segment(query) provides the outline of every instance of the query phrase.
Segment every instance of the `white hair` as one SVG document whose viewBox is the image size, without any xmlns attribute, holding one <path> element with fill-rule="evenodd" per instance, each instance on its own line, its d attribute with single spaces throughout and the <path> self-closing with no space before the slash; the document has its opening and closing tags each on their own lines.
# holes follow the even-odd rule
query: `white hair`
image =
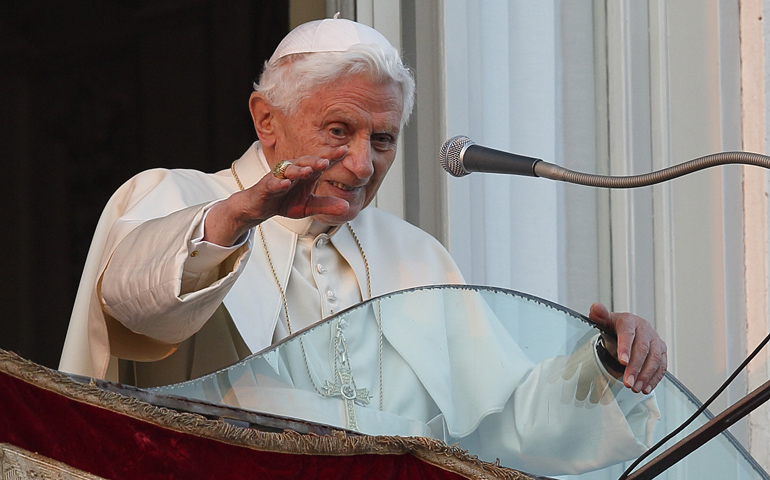
<svg viewBox="0 0 770 480">
<path fill-rule="evenodd" d="M 268 102 L 288 115 L 294 114 L 302 101 L 312 95 L 315 89 L 350 75 L 367 75 L 375 82 L 394 82 L 400 86 L 403 96 L 403 108 L 401 118 L 401 127 L 405 125 L 411 113 L 414 101 L 415 82 L 410 71 L 401 61 L 396 51 L 386 52 L 377 44 L 357 44 L 343 52 L 325 52 L 293 54 L 271 61 L 267 61 L 258 83 L 254 85 L 255 91 L 261 93 Z"/>
</svg>

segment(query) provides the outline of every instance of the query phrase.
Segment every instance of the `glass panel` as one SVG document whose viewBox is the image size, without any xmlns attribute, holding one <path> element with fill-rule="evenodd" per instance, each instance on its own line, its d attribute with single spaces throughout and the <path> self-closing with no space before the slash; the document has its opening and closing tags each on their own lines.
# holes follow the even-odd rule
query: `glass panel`
<svg viewBox="0 0 770 480">
<path fill-rule="evenodd" d="M 616 479 L 628 463 L 690 416 L 698 407 L 697 401 L 673 377 L 666 377 L 651 397 L 633 393 L 607 375 L 596 357 L 594 342 L 598 332 L 583 316 L 547 301 L 508 290 L 467 286 L 446 286 L 412 289 L 380 297 L 348 309 L 226 369 L 189 382 L 153 389 L 159 392 L 332 425 L 369 434 L 429 436 L 460 445 L 481 458 L 534 474 L 590 479 Z M 721 435 L 657 478 L 769 478 L 730 436 Z M 676 440 L 682 438 L 708 420 L 705 414 Z"/>
</svg>

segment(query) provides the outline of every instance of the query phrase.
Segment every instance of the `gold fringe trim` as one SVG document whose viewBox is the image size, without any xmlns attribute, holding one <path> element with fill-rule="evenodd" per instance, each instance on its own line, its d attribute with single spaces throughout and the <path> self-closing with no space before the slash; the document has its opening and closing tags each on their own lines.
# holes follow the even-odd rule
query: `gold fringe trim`
<svg viewBox="0 0 770 480">
<path fill-rule="evenodd" d="M 0 443 L 0 478 L 10 480 L 107 480 L 101 477 L 83 471 L 41 455 L 4 443 Z"/>
<path fill-rule="evenodd" d="M 392 455 L 410 454 L 428 463 L 471 479 L 535 480 L 524 473 L 482 460 L 455 445 L 451 446 L 438 440 L 422 437 L 374 436 L 349 436 L 340 431 L 330 435 L 309 435 L 287 430 L 283 433 L 274 433 L 239 427 L 220 420 L 211 420 L 197 414 L 178 412 L 165 407 L 159 407 L 125 395 L 101 389 L 94 384 L 79 383 L 59 371 L 52 370 L 22 358 L 11 352 L 0 349 L 0 371 L 38 387 L 58 394 L 70 399 L 106 409 L 165 428 L 259 451 L 307 455 L 345 456 L 363 454 Z"/>
</svg>

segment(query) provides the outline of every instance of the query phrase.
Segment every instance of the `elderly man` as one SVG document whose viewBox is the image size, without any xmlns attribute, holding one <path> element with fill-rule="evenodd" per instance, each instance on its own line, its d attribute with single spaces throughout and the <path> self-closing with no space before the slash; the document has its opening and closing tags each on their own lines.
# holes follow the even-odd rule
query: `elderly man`
<svg viewBox="0 0 770 480">
<path fill-rule="evenodd" d="M 393 47 L 376 30 L 348 20 L 330 19 L 302 24 L 285 38 L 269 61 L 248 102 L 259 141 L 228 169 L 212 175 L 183 170 L 150 170 L 133 178 L 113 195 L 97 228 L 77 298 L 60 368 L 65 371 L 150 386 L 179 382 L 224 367 L 342 309 L 381 294 L 414 286 L 462 282 L 462 276 L 444 248 L 430 236 L 401 220 L 369 206 L 395 157 L 397 140 L 413 106 L 414 81 Z M 596 369 L 621 376 L 626 386 L 645 398 L 662 378 L 666 367 L 665 345 L 647 322 L 631 314 L 615 314 L 598 304 L 591 307 L 591 318 L 618 334 L 617 351 Z"/>
</svg>

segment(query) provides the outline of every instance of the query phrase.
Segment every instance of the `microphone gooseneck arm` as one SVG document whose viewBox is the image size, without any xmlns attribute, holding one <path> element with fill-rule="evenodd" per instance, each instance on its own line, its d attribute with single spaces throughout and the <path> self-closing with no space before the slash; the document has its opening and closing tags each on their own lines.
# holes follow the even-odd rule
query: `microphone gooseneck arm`
<svg viewBox="0 0 770 480">
<path fill-rule="evenodd" d="M 440 152 L 440 161 L 443 168 L 451 175 L 459 177 L 475 172 L 499 173 L 541 177 L 553 180 L 593 187 L 625 189 L 648 186 L 671 180 L 697 171 L 716 166 L 734 164 L 744 164 L 770 169 L 770 156 L 747 152 L 725 152 L 708 155 L 646 174 L 626 176 L 611 176 L 576 172 L 538 159 L 494 150 L 478 146 L 467 136 L 457 136 L 445 141 Z M 770 380 L 695 432 L 673 446 L 663 454 L 633 473 L 632 472 L 639 464 L 694 421 L 719 395 L 737 376 L 770 340 L 769 334 L 709 399 L 698 408 L 688 419 L 641 455 L 625 471 L 618 480 L 645 480 L 652 479 L 720 433 L 736 421 L 770 400 Z"/>
<path fill-rule="evenodd" d="M 719 165 L 736 164 L 752 165 L 770 169 L 770 157 L 760 154 L 745 152 L 724 152 L 708 155 L 660 170 L 646 174 L 627 176 L 609 176 L 576 172 L 556 165 L 541 161 L 534 165 L 534 172 L 536 176 L 564 182 L 596 187 L 627 189 L 653 185 L 674 179 L 694 172 Z"/>
<path fill-rule="evenodd" d="M 581 173 L 535 158 L 492 149 L 478 145 L 467 136 L 458 135 L 447 140 L 441 147 L 439 158 L 441 164 L 445 171 L 454 176 L 461 177 L 474 172 L 496 173 L 540 177 L 558 181 L 594 187 L 624 189 L 643 187 L 665 182 L 697 171 L 716 166 L 732 164 L 744 164 L 770 169 L 770 156 L 754 153 L 737 151 L 712 154 L 646 174 L 625 176 L 615 176 Z"/>
</svg>

